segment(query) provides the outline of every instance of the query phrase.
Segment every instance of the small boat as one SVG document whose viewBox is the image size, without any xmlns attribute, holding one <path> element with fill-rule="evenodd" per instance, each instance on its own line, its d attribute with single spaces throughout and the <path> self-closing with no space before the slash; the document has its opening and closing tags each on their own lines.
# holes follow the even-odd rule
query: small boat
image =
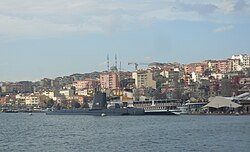
<svg viewBox="0 0 250 152">
<path fill-rule="evenodd" d="M 9 113 L 18 113 L 18 110 L 5 110 L 2 112 Z"/>
<path fill-rule="evenodd" d="M 237 112 L 236 111 L 235 116 L 239 116 L 240 114 L 241 113 Z"/>
</svg>

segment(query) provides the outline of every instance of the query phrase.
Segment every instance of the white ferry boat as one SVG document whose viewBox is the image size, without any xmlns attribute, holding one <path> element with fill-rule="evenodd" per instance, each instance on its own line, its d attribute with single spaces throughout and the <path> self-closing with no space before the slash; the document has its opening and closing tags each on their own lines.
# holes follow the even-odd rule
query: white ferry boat
<svg viewBox="0 0 250 152">
<path fill-rule="evenodd" d="M 136 108 L 143 108 L 145 112 L 145 115 L 178 115 L 182 112 L 176 107 L 178 107 L 182 104 L 176 99 L 162 99 L 158 100 L 151 100 L 139 101 L 135 101 L 133 102 L 133 106 Z"/>
</svg>

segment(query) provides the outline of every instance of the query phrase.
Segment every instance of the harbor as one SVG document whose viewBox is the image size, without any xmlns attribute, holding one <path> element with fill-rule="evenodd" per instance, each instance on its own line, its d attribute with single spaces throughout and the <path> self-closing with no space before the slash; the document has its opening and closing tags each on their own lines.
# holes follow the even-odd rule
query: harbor
<svg viewBox="0 0 250 152">
<path fill-rule="evenodd" d="M 57 109 L 54 107 L 44 110 L 38 107 L 36 107 L 31 110 L 13 110 L 3 109 L 2 112 L 5 113 L 19 113 L 17 112 L 26 113 L 44 113 L 47 115 L 81 115 L 104 116 L 108 116 L 147 115 L 250 115 L 249 109 L 250 93 L 245 93 L 240 95 L 232 98 L 227 98 L 219 96 L 209 98 L 208 102 L 192 102 L 189 100 L 183 104 L 180 100 L 174 99 L 147 100 L 141 101 L 133 101 L 132 104 L 127 102 L 115 101 L 107 101 L 106 93 L 97 92 L 95 93 L 92 105 L 90 108 Z"/>
<path fill-rule="evenodd" d="M 250 16 L 250 0 L 134 0 L 0 0 L 0 152 L 207 152 L 250 152 Z"/>
<path fill-rule="evenodd" d="M 12 113 L 14 114 L 0 113 L 0 124 L 0 151 L 60 151 L 64 152 L 71 151 L 101 151 L 105 152 L 116 151 L 191 151 L 236 151 L 247 152 L 249 149 L 249 128 L 250 116 L 234 116 L 214 115 L 205 116 L 201 115 L 197 117 L 193 115 L 170 116 L 157 115 L 159 116 L 114 116 L 100 117 L 81 115 L 52 115 L 48 116 L 43 113 L 34 113 L 31 117 L 26 113 Z"/>
</svg>

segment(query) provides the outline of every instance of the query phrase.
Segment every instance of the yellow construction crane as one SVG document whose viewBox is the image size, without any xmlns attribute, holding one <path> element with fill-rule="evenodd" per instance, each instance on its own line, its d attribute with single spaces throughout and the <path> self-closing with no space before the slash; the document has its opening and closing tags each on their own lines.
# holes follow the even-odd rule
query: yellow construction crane
<svg viewBox="0 0 250 152">
<path fill-rule="evenodd" d="M 135 70 L 138 70 L 138 65 L 149 65 L 149 63 L 141 63 L 129 62 L 128 65 L 134 65 L 135 66 Z"/>
</svg>

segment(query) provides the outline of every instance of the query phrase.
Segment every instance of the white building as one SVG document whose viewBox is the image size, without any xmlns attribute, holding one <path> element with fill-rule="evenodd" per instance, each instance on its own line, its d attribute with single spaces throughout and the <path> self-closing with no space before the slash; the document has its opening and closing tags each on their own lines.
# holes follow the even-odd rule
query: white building
<svg viewBox="0 0 250 152">
<path fill-rule="evenodd" d="M 39 97 L 38 97 L 31 95 L 30 96 L 26 96 L 25 99 L 25 101 L 26 105 L 31 106 L 38 106 L 40 102 L 40 101 Z"/>
<path fill-rule="evenodd" d="M 16 97 L 16 99 L 20 104 L 25 105 L 26 105 L 26 96 L 22 94 L 17 94 Z"/>
<path fill-rule="evenodd" d="M 17 93 L 16 98 L 19 102 L 21 105 L 22 103 L 28 106 L 38 106 L 40 102 L 40 98 L 39 97 L 34 95 L 35 94 L 26 95 L 22 94 L 18 94 Z"/>
<path fill-rule="evenodd" d="M 165 70 L 161 72 L 160 75 L 165 76 L 163 77 L 169 78 L 169 72 Z"/>
<path fill-rule="evenodd" d="M 234 55 L 233 54 L 232 59 L 239 59 L 243 67 L 243 68 L 247 68 L 250 67 L 250 56 L 246 54 L 241 54 L 239 55 Z"/>
<path fill-rule="evenodd" d="M 89 96 L 93 95 L 93 92 L 95 91 L 87 89 L 82 89 L 84 90 L 80 90 L 76 91 L 76 94 L 79 95 L 85 96 Z"/>
<path fill-rule="evenodd" d="M 60 94 L 65 96 L 65 98 L 68 98 L 73 96 L 74 94 L 74 90 L 72 89 L 68 89 L 66 90 L 62 90 L 61 89 Z"/>
<path fill-rule="evenodd" d="M 48 91 L 42 93 L 42 94 L 50 98 L 50 99 L 57 100 L 60 96 L 60 95 L 59 91 L 53 91 L 47 92 Z"/>
<path fill-rule="evenodd" d="M 241 61 L 240 59 L 228 59 L 229 63 L 229 71 L 241 71 L 242 70 Z"/>
<path fill-rule="evenodd" d="M 220 73 L 212 73 L 211 76 L 212 76 L 216 79 L 219 79 L 220 80 L 224 78 L 226 76 L 224 74 Z"/>
<path fill-rule="evenodd" d="M 193 71 L 191 75 L 193 80 L 195 82 L 199 81 L 198 80 L 198 74 L 197 74 L 194 72 Z"/>
</svg>

